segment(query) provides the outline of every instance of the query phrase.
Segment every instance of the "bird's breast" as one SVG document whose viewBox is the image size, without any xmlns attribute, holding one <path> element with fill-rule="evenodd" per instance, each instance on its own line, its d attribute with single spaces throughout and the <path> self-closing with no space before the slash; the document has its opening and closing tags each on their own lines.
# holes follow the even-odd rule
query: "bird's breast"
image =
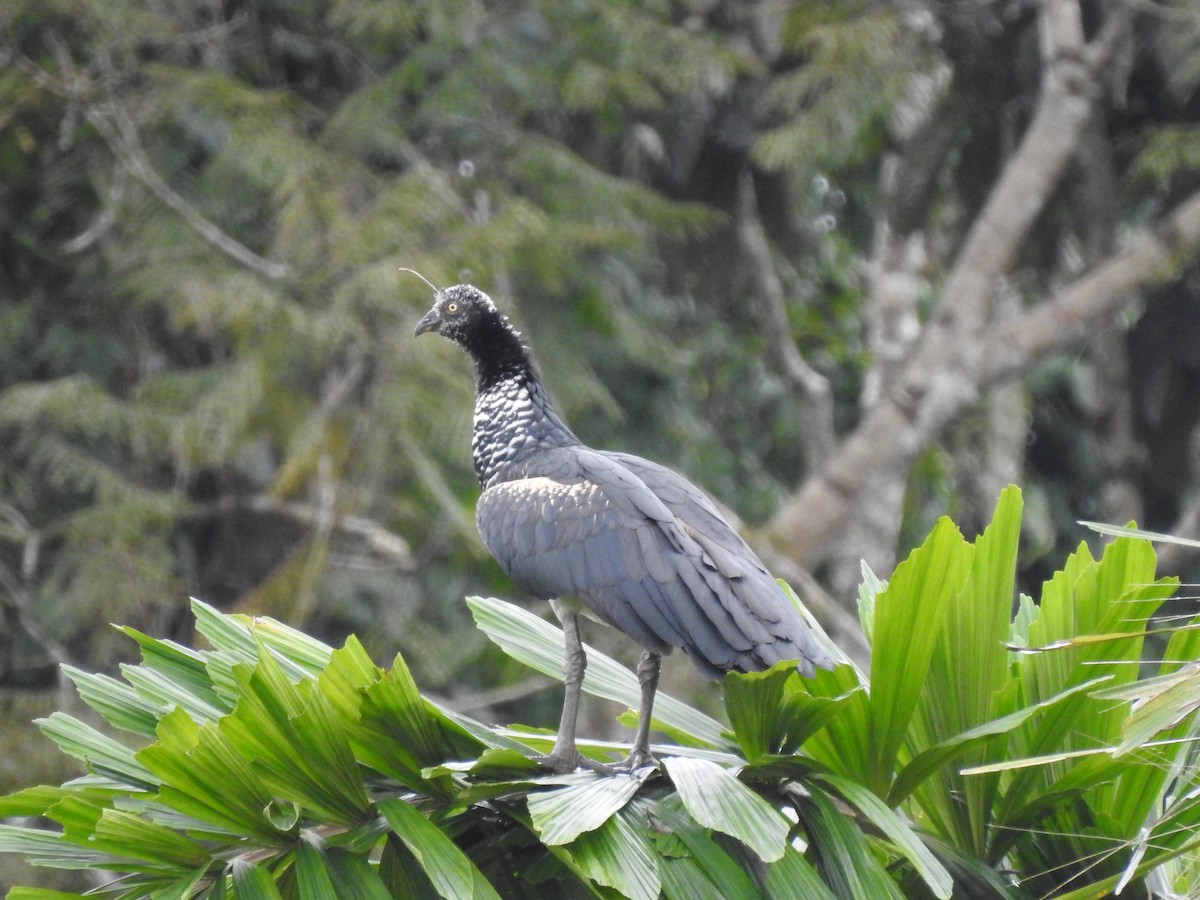
<svg viewBox="0 0 1200 900">
<path fill-rule="evenodd" d="M 523 390 L 517 382 L 509 381 L 478 395 L 474 412 L 472 449 L 474 465 L 481 484 L 486 485 L 500 469 L 529 452 L 536 444 L 535 430 L 531 428 L 535 419 L 533 402 L 527 390 Z"/>
<path fill-rule="evenodd" d="M 481 485 L 485 487 L 496 482 L 499 474 L 539 450 L 559 446 L 575 441 L 575 437 L 550 415 L 543 399 L 533 393 L 526 383 L 515 379 L 502 382 L 477 395 L 473 424 L 472 452 L 476 472 Z"/>
</svg>

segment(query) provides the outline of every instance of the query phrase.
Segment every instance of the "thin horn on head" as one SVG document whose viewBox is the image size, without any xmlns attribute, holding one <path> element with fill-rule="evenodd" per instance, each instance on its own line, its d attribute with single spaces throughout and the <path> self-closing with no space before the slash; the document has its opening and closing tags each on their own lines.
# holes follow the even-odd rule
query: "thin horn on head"
<svg viewBox="0 0 1200 900">
<path fill-rule="evenodd" d="M 398 271 L 410 273 L 417 277 L 429 286 L 435 293 L 435 294 L 440 293 L 440 289 L 436 287 L 433 283 L 420 273 L 413 269 L 404 267 L 399 267 Z"/>
</svg>

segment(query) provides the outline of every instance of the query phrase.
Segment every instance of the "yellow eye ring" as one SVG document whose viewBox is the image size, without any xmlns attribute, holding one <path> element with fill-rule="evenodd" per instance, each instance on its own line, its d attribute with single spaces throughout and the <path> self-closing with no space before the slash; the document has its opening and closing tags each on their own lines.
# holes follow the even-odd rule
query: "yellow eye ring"
<svg viewBox="0 0 1200 900">
<path fill-rule="evenodd" d="M 446 307 L 447 312 L 452 313 L 456 313 L 458 310 L 458 306 L 457 302 L 449 302 Z"/>
</svg>

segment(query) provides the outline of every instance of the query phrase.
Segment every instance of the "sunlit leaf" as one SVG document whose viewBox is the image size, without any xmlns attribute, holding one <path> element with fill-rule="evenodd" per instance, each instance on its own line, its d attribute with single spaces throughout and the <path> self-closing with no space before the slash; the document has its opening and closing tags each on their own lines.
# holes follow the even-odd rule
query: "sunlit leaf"
<svg viewBox="0 0 1200 900">
<path fill-rule="evenodd" d="M 84 868 L 103 869 L 111 862 L 111 858 L 106 854 L 97 850 L 73 845 L 67 841 L 59 834 L 40 829 L 4 824 L 0 824 L 0 852 L 17 853 L 27 856 L 34 864 L 53 868 L 76 869 Z"/>
<path fill-rule="evenodd" d="M 256 837 L 269 843 L 282 837 L 266 813 L 275 798 L 254 771 L 249 760 L 223 736 L 215 724 L 198 725 L 182 710 L 176 710 L 163 717 L 158 726 L 158 741 L 138 752 L 138 758 L 162 783 L 158 794 L 164 803 L 201 821 Z"/>
<path fill-rule="evenodd" d="M 705 760 L 668 757 L 662 762 L 687 810 L 700 824 L 739 839 L 753 849 L 764 862 L 772 862 L 782 857 L 790 826 L 783 816 L 722 766 Z"/>
<path fill-rule="evenodd" d="M 898 806 L 921 781 L 949 762 L 955 759 L 968 748 L 982 740 L 1006 733 L 1021 725 L 1037 713 L 1069 697 L 1092 689 L 1108 680 L 1107 676 L 1076 685 L 1055 696 L 985 723 L 930 747 L 914 757 L 897 775 L 888 798 L 889 803 Z M 987 770 L 980 766 L 963 770 L 972 774 L 981 774 Z"/>
<path fill-rule="evenodd" d="M 853 692 L 837 697 L 814 696 L 808 692 L 794 665 L 782 663 L 764 672 L 732 673 L 724 680 L 725 704 L 735 736 L 748 761 L 756 762 L 770 755 L 794 753 L 808 737 L 821 729 L 839 714 Z"/>
<path fill-rule="evenodd" d="M 1200 547 L 1200 541 L 1180 536 L 1143 529 L 1130 526 L 1120 526 L 1091 521 L 1081 520 L 1080 524 L 1100 534 L 1118 537 L 1126 537 L 1145 540 L 1153 542 L 1169 543 L 1191 548 Z"/>
<path fill-rule="evenodd" d="M 885 793 L 912 716 L 919 702 L 933 655 L 941 637 L 945 610 L 961 594 L 969 575 L 974 551 L 948 519 L 941 519 L 925 542 L 897 567 L 885 590 L 878 597 L 875 604 L 874 638 L 871 666 L 870 732 L 869 736 L 870 776 L 877 792 Z"/>
<path fill-rule="evenodd" d="M 467 601 L 480 628 L 507 653 L 537 671 L 561 680 L 564 655 L 562 630 L 514 605 L 492 598 L 469 597 Z M 595 649 L 585 645 L 588 661 L 582 689 L 586 692 L 636 708 L 640 706 L 640 687 L 635 674 Z M 654 718 L 672 727 L 688 733 L 713 747 L 729 748 L 721 724 L 660 691 L 655 700 Z"/>
<path fill-rule="evenodd" d="M 366 816 L 369 805 L 349 743 L 330 706 L 316 684 L 309 679 L 294 686 L 270 653 L 262 652 L 254 669 L 243 674 L 241 696 L 235 712 L 221 720 L 219 727 L 226 740 L 253 763 L 261 778 L 279 795 L 302 804 L 337 822 L 355 822 Z"/>
<path fill-rule="evenodd" d="M 81 698 L 91 707 L 102 715 L 109 724 L 116 728 L 146 737 L 153 736 L 158 716 L 162 711 L 158 704 L 146 699 L 133 687 L 106 675 L 86 673 L 72 666 L 63 666 L 62 671 L 74 684 Z"/>
<path fill-rule="evenodd" d="M 609 776 L 594 776 L 589 773 L 582 783 L 528 794 L 527 803 L 533 824 L 545 844 L 552 845 L 570 843 L 583 833 L 596 829 L 622 808 L 638 791 L 646 778 L 633 774 L 620 774 Z"/>
<path fill-rule="evenodd" d="M 120 783 L 145 790 L 153 790 L 159 784 L 154 775 L 138 762 L 133 751 L 116 741 L 77 719 L 62 712 L 55 712 L 51 716 L 36 721 L 42 732 L 52 739 L 63 752 L 84 762 L 92 772 L 109 777 Z"/>
</svg>

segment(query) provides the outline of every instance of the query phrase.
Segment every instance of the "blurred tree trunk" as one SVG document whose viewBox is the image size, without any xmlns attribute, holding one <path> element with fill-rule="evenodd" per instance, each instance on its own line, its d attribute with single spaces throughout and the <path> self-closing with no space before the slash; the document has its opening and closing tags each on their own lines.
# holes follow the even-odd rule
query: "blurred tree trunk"
<svg viewBox="0 0 1200 900">
<path fill-rule="evenodd" d="M 867 385 L 880 387 L 878 400 L 868 392 L 862 421 L 841 440 L 830 462 L 810 476 L 774 518 L 767 531 L 779 547 L 808 566 L 827 559 L 848 575 L 861 555 L 886 572 L 896 545 L 906 478 L 916 456 L 963 412 L 1052 352 L 1074 347 L 1111 331 L 1109 324 L 1139 286 L 1170 276 L 1179 259 L 1200 244 L 1200 196 L 1189 199 L 1113 250 L 1113 217 L 1100 209 L 1092 219 L 1086 263 L 1075 279 L 1045 299 L 1018 310 L 998 301 L 1003 281 L 1013 274 L 1029 232 L 1061 186 L 1073 159 L 1080 159 L 1090 174 L 1084 188 L 1094 199 L 1105 193 L 1105 169 L 1096 165 L 1095 121 L 1110 96 L 1109 74 L 1130 35 L 1132 12 L 1128 6 L 1111 6 L 1101 27 L 1086 42 L 1080 3 L 1061 0 L 1040 5 L 1041 81 L 1036 107 L 1022 136 L 976 216 L 939 289 L 932 313 L 911 339 L 908 354 L 886 353 L 889 342 L 876 340 L 878 373 Z M 1099 340 L 1096 350 L 1103 359 L 1103 442 L 1112 456 L 1104 461 L 1114 493 L 1125 494 L 1118 473 L 1127 469 L 1129 415 L 1107 399 L 1121 379 L 1120 356 L 1111 337 Z M 896 265 L 895 237 L 883 234 L 873 276 L 873 309 L 910 308 L 912 299 L 894 299 L 904 274 Z M 999 402 L 1015 409 L 1019 404 L 1010 397 Z"/>
</svg>

